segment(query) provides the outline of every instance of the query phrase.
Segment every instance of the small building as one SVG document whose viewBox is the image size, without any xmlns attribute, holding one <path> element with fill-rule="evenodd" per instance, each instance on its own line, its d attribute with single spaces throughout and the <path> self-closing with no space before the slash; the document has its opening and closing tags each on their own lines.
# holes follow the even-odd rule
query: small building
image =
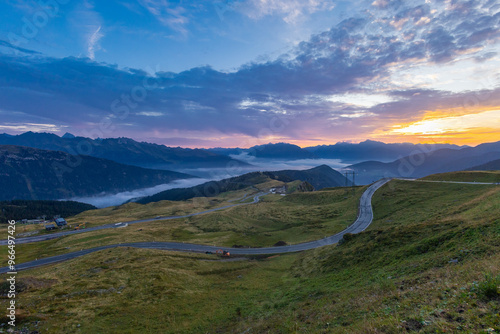
<svg viewBox="0 0 500 334">
<path fill-rule="evenodd" d="M 67 223 L 64 218 L 57 218 L 56 220 L 55 218 L 55 223 L 60 227 L 68 225 L 67 224 Z"/>
<path fill-rule="evenodd" d="M 45 225 L 45 229 L 48 231 L 56 229 L 56 225 L 54 224 L 47 224 L 49 225 Z"/>
</svg>

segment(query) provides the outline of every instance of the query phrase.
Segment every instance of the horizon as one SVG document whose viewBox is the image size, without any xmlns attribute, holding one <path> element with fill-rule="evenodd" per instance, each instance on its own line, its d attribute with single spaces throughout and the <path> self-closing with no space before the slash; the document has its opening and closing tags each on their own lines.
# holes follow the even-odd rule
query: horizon
<svg viewBox="0 0 500 334">
<path fill-rule="evenodd" d="M 482 144 L 494 143 L 499 141 L 483 142 L 476 145 L 461 145 L 453 143 L 448 142 L 440 143 L 430 142 L 422 143 L 400 142 L 386 142 L 377 140 L 367 139 L 358 142 L 346 141 L 341 141 L 333 143 L 320 144 L 316 145 L 302 146 L 298 145 L 288 142 L 268 142 L 257 144 L 253 146 L 245 147 L 230 146 L 226 147 L 200 147 L 178 146 L 169 146 L 164 144 L 152 142 L 144 141 L 139 141 L 133 138 L 125 137 L 116 137 L 94 138 L 80 136 L 76 136 L 70 132 L 66 132 L 62 134 L 58 133 L 50 132 L 42 132 L 29 131 L 25 132 L 12 134 L 6 132 L 0 133 L 0 135 L 17 136 L 29 133 L 55 135 L 61 138 L 66 134 L 68 134 L 77 137 L 82 137 L 88 139 L 95 140 L 99 139 L 103 140 L 108 139 L 116 139 L 125 138 L 134 140 L 138 142 L 144 142 L 150 144 L 162 145 L 168 147 L 177 147 L 189 149 L 248 149 L 256 146 L 280 144 L 286 144 L 293 145 L 297 146 L 301 148 L 305 148 L 321 146 L 333 146 L 339 144 L 349 144 L 356 145 L 361 144 L 367 142 L 374 142 L 384 144 L 395 144 L 426 145 L 445 145 L 456 146 L 462 148 L 470 147 L 474 147 L 478 146 Z"/>
<path fill-rule="evenodd" d="M 0 130 L 17 134 L 28 131 L 73 134 L 90 138 L 123 137 L 170 146 L 191 148 L 248 147 L 266 143 L 286 142 L 303 147 L 370 140 L 392 143 L 443 143 L 472 146 L 500 140 L 500 27 L 498 6 L 488 0 L 444 2 L 419 1 L 408 3 L 382 0 L 330 1 L 239 0 L 202 3 L 187 1 L 176 3 L 154 0 L 96 2 L 92 0 L 54 1 L 33 6 L 17 1 L 0 4 L 0 86 L 1 115 Z"/>
</svg>

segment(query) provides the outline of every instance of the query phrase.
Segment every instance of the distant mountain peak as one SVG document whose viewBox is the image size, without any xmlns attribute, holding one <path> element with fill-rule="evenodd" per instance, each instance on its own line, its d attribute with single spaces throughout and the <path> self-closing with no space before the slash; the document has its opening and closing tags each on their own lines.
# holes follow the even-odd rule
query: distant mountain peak
<svg viewBox="0 0 500 334">
<path fill-rule="evenodd" d="M 331 167 L 325 164 L 323 164 L 316 167 L 310 169 L 312 170 L 334 170 Z"/>
<path fill-rule="evenodd" d="M 67 138 L 71 139 L 76 138 L 76 136 L 68 132 L 67 132 L 61 137 L 63 138 Z"/>
</svg>

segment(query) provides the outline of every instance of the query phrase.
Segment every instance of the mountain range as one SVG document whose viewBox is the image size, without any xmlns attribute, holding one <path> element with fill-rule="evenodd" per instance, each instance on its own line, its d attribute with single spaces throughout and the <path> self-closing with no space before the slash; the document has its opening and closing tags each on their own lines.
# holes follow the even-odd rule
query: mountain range
<svg viewBox="0 0 500 334">
<path fill-rule="evenodd" d="M 240 154 L 246 154 L 253 157 L 265 159 L 293 160 L 304 159 L 337 159 L 349 163 L 369 160 L 384 161 L 391 161 L 411 154 L 414 152 L 424 151 L 429 152 L 447 148 L 456 150 L 468 147 L 449 144 L 434 144 L 386 143 L 369 140 L 356 144 L 344 142 L 340 142 L 333 145 L 325 145 L 301 148 L 299 146 L 287 143 L 282 143 L 259 145 L 247 149 L 237 148 L 219 148 L 207 149 L 210 151 L 217 154 L 229 156 L 236 156 Z"/>
<path fill-rule="evenodd" d="M 218 154 L 202 149 L 189 149 L 177 147 L 169 147 L 162 145 L 136 141 L 132 139 L 126 138 L 93 139 L 82 137 L 77 137 L 68 133 L 61 137 L 50 133 L 41 133 L 27 132 L 16 136 L 5 134 L 0 134 L 0 145 L 10 145 L 23 146 L 47 150 L 60 151 L 74 155 L 86 155 L 111 160 L 119 163 L 147 168 L 162 169 L 204 168 L 223 168 L 229 166 L 248 166 L 246 162 L 239 161 L 227 156 Z"/>
<path fill-rule="evenodd" d="M 475 147 L 467 147 L 460 149 L 451 149 L 447 148 L 434 151 L 416 151 L 412 154 L 388 163 L 376 161 L 368 161 L 352 165 L 346 168 L 353 170 L 357 173 L 356 179 L 363 184 L 370 183 L 383 177 L 391 177 L 420 178 L 431 174 L 474 169 L 483 169 L 482 164 L 486 164 L 495 160 L 500 159 L 500 142 L 481 144 Z"/>
<path fill-rule="evenodd" d="M 181 170 L 188 168 L 221 168 L 238 166 L 259 169 L 235 158 L 239 155 L 251 156 L 262 161 L 313 159 L 335 159 L 343 161 L 361 161 L 345 168 L 356 173 L 356 184 L 367 184 L 384 177 L 423 177 L 431 174 L 474 169 L 498 169 L 498 163 L 493 161 L 500 159 L 500 142 L 482 144 L 474 147 L 445 144 L 387 144 L 369 140 L 356 144 L 342 142 L 334 145 L 326 145 L 302 148 L 296 145 L 285 143 L 259 145 L 247 149 L 235 148 L 189 149 L 140 142 L 127 138 L 91 139 L 67 133 L 61 137 L 54 134 L 28 132 L 18 135 L 0 134 L 0 145 L 7 145 L 2 148 L 0 158 L 0 185 L 12 190 L 1 195 L 0 199 L 59 199 L 113 193 L 150 187 L 180 179 L 191 178 L 191 175 L 172 172 L 165 169 Z M 274 177 L 305 180 L 318 190 L 329 184 L 345 185 L 345 178 L 331 175 L 322 171 L 316 176 L 312 169 L 305 176 L 302 171 L 289 170 L 273 173 Z M 163 170 L 144 169 L 138 167 L 155 168 Z M 72 167 L 75 161 L 79 163 Z"/>
<path fill-rule="evenodd" d="M 150 187 L 171 182 L 176 180 L 196 177 L 187 174 L 163 170 L 154 170 L 131 166 L 104 159 L 80 155 L 72 155 L 59 151 L 43 150 L 19 146 L 0 145 L 0 186 L 3 190 L 0 195 L 0 200 L 26 199 L 37 200 L 64 199 L 75 197 L 92 196 L 104 193 L 115 193 Z"/>
</svg>

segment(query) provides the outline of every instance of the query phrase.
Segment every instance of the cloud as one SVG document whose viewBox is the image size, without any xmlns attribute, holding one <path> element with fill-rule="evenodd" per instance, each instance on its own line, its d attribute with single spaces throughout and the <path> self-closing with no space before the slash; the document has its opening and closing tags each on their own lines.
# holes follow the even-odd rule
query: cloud
<svg viewBox="0 0 500 334">
<path fill-rule="evenodd" d="M 202 183 L 210 181 L 210 179 L 203 179 L 198 178 L 194 179 L 177 180 L 167 184 L 158 185 L 154 187 L 141 189 L 113 194 L 108 194 L 99 196 L 87 197 L 75 197 L 66 200 L 70 200 L 86 203 L 96 206 L 97 208 L 101 208 L 120 205 L 132 199 L 148 196 L 167 190 L 175 188 L 183 188 L 195 186 Z"/>
<path fill-rule="evenodd" d="M 95 51 L 101 49 L 98 43 L 101 38 L 105 36 L 101 32 L 101 26 L 99 26 L 90 36 L 88 40 L 88 47 L 87 49 L 88 53 L 88 57 L 93 60 L 95 59 Z"/>
<path fill-rule="evenodd" d="M 0 47 L 4 47 L 10 49 L 27 54 L 32 55 L 39 55 L 42 54 L 36 51 L 32 50 L 31 50 L 17 46 L 16 46 L 9 42 L 2 40 L 0 40 Z"/>
<path fill-rule="evenodd" d="M 288 23 L 293 24 L 304 18 L 304 16 L 312 14 L 319 11 L 327 11 L 332 10 L 335 6 L 331 1 L 327 0 L 250 0 L 239 4 L 236 8 L 245 15 L 253 19 L 260 19 L 266 16 L 274 15 L 281 16 L 284 21 Z"/>
<path fill-rule="evenodd" d="M 104 36 L 103 30 L 104 30 L 103 20 L 100 13 L 95 9 L 95 5 L 89 0 L 85 0 L 82 2 L 78 2 L 72 10 L 67 15 L 67 19 L 72 28 L 76 30 L 81 39 L 82 47 L 82 53 L 92 60 L 95 60 L 95 53 L 100 50 L 102 50 L 101 41 Z"/>
<path fill-rule="evenodd" d="M 136 114 L 140 116 L 155 117 L 159 117 L 163 116 L 163 113 L 159 112 L 155 112 L 152 111 L 148 112 L 140 112 Z"/>
<path fill-rule="evenodd" d="M 150 75 L 141 70 L 127 69 L 79 58 L 16 57 L 0 54 L 0 97 L 3 109 L 23 112 L 33 118 L 43 116 L 49 123 L 69 125 L 81 130 L 79 134 L 86 135 L 84 128 L 93 136 L 121 136 L 171 138 L 181 146 L 183 136 L 187 143 L 221 143 L 232 146 L 245 146 L 248 138 L 262 138 L 265 142 L 294 140 L 311 142 L 321 138 L 328 140 L 367 138 L 378 129 L 390 129 L 392 125 L 420 120 L 428 111 L 448 109 L 454 112 L 475 112 L 463 102 L 473 99 L 475 109 L 500 106 L 499 82 L 494 82 L 480 91 L 462 91 L 453 93 L 449 90 L 423 87 L 410 75 L 403 86 L 394 81 L 393 72 L 406 73 L 411 69 L 420 72 L 431 71 L 434 66 L 449 66 L 460 73 L 464 58 L 484 57 L 485 70 L 498 72 L 497 66 L 488 65 L 495 57 L 488 48 L 497 46 L 500 33 L 500 16 L 489 1 L 457 2 L 451 7 L 439 3 L 432 5 L 422 1 L 414 4 L 390 2 L 385 6 L 375 6 L 363 16 L 349 18 L 299 44 L 295 49 L 273 61 L 246 64 L 234 72 L 220 72 L 206 65 L 178 73 L 160 71 Z M 171 5 L 166 1 L 144 0 L 153 15 L 162 16 Z M 427 25 L 416 25 L 423 17 L 429 20 Z M 232 142 L 230 138 L 241 138 L 245 143 Z M 12 122 L 11 116 L 5 116 L 3 122 Z M 278 3 L 271 1 L 270 10 Z M 95 26 L 93 33 L 101 33 Z"/>
<path fill-rule="evenodd" d="M 139 0 L 139 3 L 162 24 L 182 34 L 183 35 L 187 35 L 188 31 L 186 26 L 189 22 L 186 9 L 179 4 L 174 4 L 169 1 L 165 0 Z"/>
<path fill-rule="evenodd" d="M 53 132 L 60 131 L 65 127 L 59 125 L 51 124 L 29 123 L 6 123 L 0 125 L 0 130 L 3 131 L 26 132 L 30 131 L 37 132 Z"/>
</svg>

